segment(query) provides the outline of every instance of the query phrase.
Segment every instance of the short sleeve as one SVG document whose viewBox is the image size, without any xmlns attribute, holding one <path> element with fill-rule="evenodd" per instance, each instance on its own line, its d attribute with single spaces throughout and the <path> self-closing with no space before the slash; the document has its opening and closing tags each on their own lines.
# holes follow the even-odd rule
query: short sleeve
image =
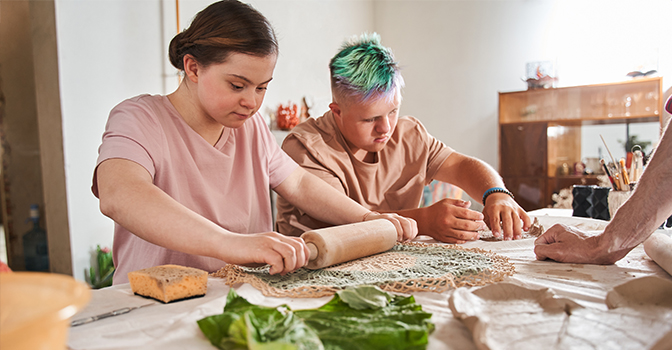
<svg viewBox="0 0 672 350">
<path fill-rule="evenodd" d="M 268 157 L 269 184 L 272 189 L 280 185 L 299 165 L 281 149 L 270 130 L 263 120 L 262 116 L 258 114 L 255 117 L 255 122 L 257 125 L 257 129 L 263 140 Z"/>
<path fill-rule="evenodd" d="M 144 167 L 153 178 L 156 172 L 154 159 L 161 151 L 158 140 L 161 139 L 162 132 L 159 124 L 156 120 L 156 116 L 149 106 L 143 105 L 137 98 L 124 101 L 114 108 L 110 113 L 98 152 L 98 157 L 92 183 L 92 192 L 98 197 L 97 179 L 96 172 L 98 167 L 103 161 L 116 158 L 130 160 Z"/>
<path fill-rule="evenodd" d="M 416 128 L 420 134 L 426 145 L 428 151 L 427 168 L 427 178 L 430 183 L 432 178 L 433 179 L 444 162 L 444 161 L 455 151 L 430 134 L 421 122 L 415 118 L 408 117 L 417 123 Z"/>
<path fill-rule="evenodd" d="M 304 143 L 302 143 L 296 135 L 290 133 L 283 142 L 282 149 L 296 162 L 305 170 L 315 175 L 339 191 L 345 194 L 346 192 L 344 187 L 339 177 L 328 168 L 323 165 L 309 152 Z"/>
</svg>

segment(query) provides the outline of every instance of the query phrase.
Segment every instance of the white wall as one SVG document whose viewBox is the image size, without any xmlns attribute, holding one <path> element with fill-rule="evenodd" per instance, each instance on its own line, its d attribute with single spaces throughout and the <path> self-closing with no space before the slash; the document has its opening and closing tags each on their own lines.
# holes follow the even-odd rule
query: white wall
<svg viewBox="0 0 672 350">
<path fill-rule="evenodd" d="M 303 0 L 253 0 L 248 1 L 271 20 L 280 41 L 280 57 L 262 112 L 275 109 L 278 103 L 297 102 L 305 95 L 315 102 L 312 115 L 322 115 L 329 102 L 328 61 L 346 37 L 373 30 L 382 34 L 383 44 L 391 47 L 404 68 L 406 83 L 402 112 L 419 117 L 434 135 L 457 150 L 481 158 L 497 168 L 497 92 L 524 89 L 525 62 L 540 60 L 556 60 L 561 85 L 594 83 L 620 79 L 628 70 L 623 55 L 641 39 L 649 47 L 658 47 L 657 57 L 670 58 L 669 35 L 672 2 L 668 0 L 598 1 L 582 0 L 441 1 Z M 171 0 L 56 0 L 68 206 L 75 277 L 83 280 L 83 270 L 89 266 L 89 252 L 98 244 L 111 246 L 113 226 L 111 221 L 100 214 L 97 200 L 90 191 L 91 179 L 104 126 L 110 109 L 122 100 L 142 93 L 165 94 L 175 90 L 177 78 L 167 59 L 167 44 L 175 33 L 175 2 Z M 181 27 L 186 27 L 195 13 L 212 1 L 180 0 Z M 659 59 L 659 72 L 670 77 L 672 60 Z"/>
<path fill-rule="evenodd" d="M 113 223 L 100 213 L 97 200 L 90 190 L 93 171 L 107 116 L 112 107 L 126 98 L 143 93 L 162 93 L 162 61 L 165 56 L 160 35 L 161 23 L 161 14 L 158 1 L 112 1 L 58 0 L 56 4 L 58 46 L 66 176 L 74 278 L 83 279 L 83 271 L 90 266 L 90 252 L 98 245 L 112 247 Z"/>
<path fill-rule="evenodd" d="M 618 1 L 588 0 L 539 0 L 483 1 L 376 1 L 375 28 L 382 36 L 384 45 L 391 47 L 404 68 L 403 72 L 406 82 L 402 113 L 417 116 L 435 136 L 459 151 L 479 158 L 498 168 L 498 147 L 497 116 L 498 92 L 527 89 L 522 79 L 527 61 L 555 61 L 559 78 L 559 87 L 627 80 L 625 74 L 633 70 L 639 62 L 656 62 L 661 76 L 672 77 L 672 24 L 672 2 L 667 0 L 624 0 Z M 665 91 L 670 87 L 672 79 L 664 79 Z"/>
</svg>

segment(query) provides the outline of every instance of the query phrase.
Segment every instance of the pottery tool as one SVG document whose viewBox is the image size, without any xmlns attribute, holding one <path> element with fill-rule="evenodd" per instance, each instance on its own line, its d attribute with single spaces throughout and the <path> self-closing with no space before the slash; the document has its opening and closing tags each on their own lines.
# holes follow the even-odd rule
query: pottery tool
<svg viewBox="0 0 672 350">
<path fill-rule="evenodd" d="M 621 176 L 625 185 L 628 186 L 630 182 L 629 179 L 625 162 L 625 159 L 621 158 L 619 161 L 620 166 Z"/>
<path fill-rule="evenodd" d="M 378 219 L 369 221 L 314 230 L 303 233 L 301 237 L 306 243 L 310 252 L 309 262 L 306 267 L 310 269 L 317 269 L 379 253 L 389 250 L 397 243 L 397 232 L 393 223 L 385 219 Z"/>
<path fill-rule="evenodd" d="M 600 159 L 600 163 L 605 173 L 608 177 L 612 185 L 612 187 L 614 190 L 618 190 L 617 186 L 611 173 L 604 160 L 605 159 Z"/>
<path fill-rule="evenodd" d="M 643 246 L 646 253 L 650 258 L 671 275 L 672 275 L 672 239 L 671 237 L 659 232 L 655 232 L 644 242 Z"/>
<path fill-rule="evenodd" d="M 633 153 L 633 159 L 632 164 L 630 170 L 630 182 L 637 182 L 641 176 L 643 172 L 643 154 L 641 150 L 635 150 Z"/>
<path fill-rule="evenodd" d="M 612 163 L 609 163 L 608 166 L 609 169 L 614 181 L 616 185 L 616 190 L 619 191 L 623 191 L 625 190 L 625 186 L 622 180 L 622 177 L 618 166 Z"/>
<path fill-rule="evenodd" d="M 611 173 L 615 182 L 616 182 L 617 190 L 627 190 L 627 184 L 622 174 L 623 170 L 621 167 L 621 163 L 616 161 L 606 143 L 602 135 L 600 133 L 600 137 L 610 157 L 615 168 L 615 171 Z"/>
<path fill-rule="evenodd" d="M 100 314 L 80 319 L 75 320 L 71 322 L 71 327 L 74 327 L 86 324 L 102 319 L 115 316 L 122 315 L 128 313 L 133 310 L 141 308 L 147 306 L 157 304 L 153 302 L 147 304 L 131 307 L 127 307 Z"/>
<path fill-rule="evenodd" d="M 600 137 L 602 140 L 603 144 L 604 144 L 607 151 L 608 152 L 611 159 L 614 165 L 618 167 L 618 164 L 610 151 L 610 150 L 607 145 L 602 135 L 600 133 Z"/>
</svg>

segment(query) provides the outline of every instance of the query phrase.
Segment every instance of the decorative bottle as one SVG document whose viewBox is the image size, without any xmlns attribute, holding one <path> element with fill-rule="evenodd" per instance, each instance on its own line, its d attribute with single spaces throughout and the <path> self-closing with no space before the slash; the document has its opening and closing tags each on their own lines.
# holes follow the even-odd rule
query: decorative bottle
<svg viewBox="0 0 672 350">
<path fill-rule="evenodd" d="M 32 204 L 30 207 L 30 215 L 29 219 L 33 224 L 32 229 L 26 232 L 23 237 L 23 245 L 26 271 L 30 271 L 49 272 L 49 261 L 47 239 L 46 231 L 40 227 L 39 220 L 40 222 L 39 208 L 37 204 Z"/>
</svg>

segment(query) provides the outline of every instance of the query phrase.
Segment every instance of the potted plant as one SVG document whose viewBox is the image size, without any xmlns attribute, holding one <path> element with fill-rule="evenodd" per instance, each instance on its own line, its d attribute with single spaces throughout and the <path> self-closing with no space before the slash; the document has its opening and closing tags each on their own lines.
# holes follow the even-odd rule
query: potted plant
<svg viewBox="0 0 672 350">
<path fill-rule="evenodd" d="M 94 289 L 98 289 L 110 286 L 112 285 L 112 279 L 115 269 L 113 262 L 111 249 L 107 247 L 101 249 L 99 244 L 96 249 L 96 255 L 95 266 L 91 266 L 87 272 L 85 269 L 85 278 L 90 287 Z"/>
</svg>

